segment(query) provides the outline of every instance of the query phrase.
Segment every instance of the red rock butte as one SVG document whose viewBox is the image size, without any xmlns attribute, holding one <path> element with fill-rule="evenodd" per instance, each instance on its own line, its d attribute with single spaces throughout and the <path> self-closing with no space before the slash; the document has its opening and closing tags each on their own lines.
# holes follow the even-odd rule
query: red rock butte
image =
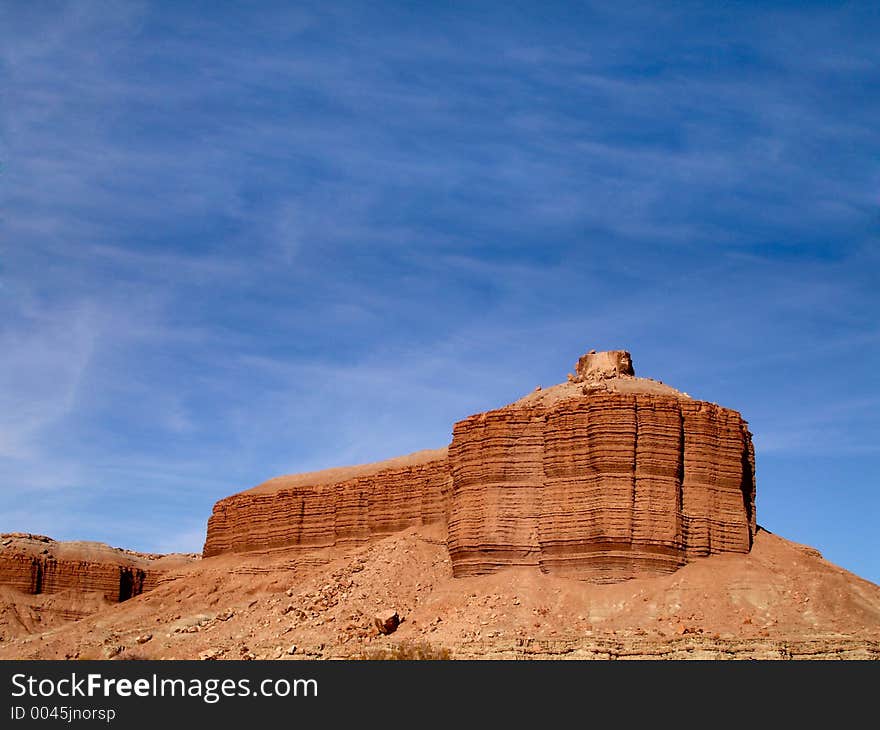
<svg viewBox="0 0 880 730">
<path fill-rule="evenodd" d="M 275 478 L 249 490 L 218 501 L 209 520 L 204 556 L 276 548 L 307 549 L 361 543 L 413 526 L 438 523 L 444 526 L 454 577 L 488 574 L 506 567 L 527 566 L 539 571 L 601 583 L 617 582 L 642 575 L 670 573 L 693 559 L 720 553 L 749 553 L 756 533 L 754 451 L 747 423 L 737 411 L 694 399 L 658 381 L 635 376 L 631 357 L 627 351 L 590 352 L 580 358 L 567 382 L 533 392 L 510 405 L 463 419 L 454 425 L 452 441 L 447 449 L 424 451 L 378 463 Z"/>
</svg>

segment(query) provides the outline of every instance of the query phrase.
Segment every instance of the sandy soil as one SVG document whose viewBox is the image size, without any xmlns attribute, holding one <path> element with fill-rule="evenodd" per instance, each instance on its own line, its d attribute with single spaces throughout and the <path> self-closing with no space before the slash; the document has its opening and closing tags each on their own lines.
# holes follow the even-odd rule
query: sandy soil
<svg viewBox="0 0 880 730">
<path fill-rule="evenodd" d="M 163 658 L 257 659 L 426 657 L 484 658 L 880 658 L 880 588 L 824 560 L 818 552 L 760 529 L 750 555 L 726 554 L 698 560 L 671 574 L 603 586 L 545 575 L 531 569 L 502 571 L 491 575 L 454 580 L 440 525 L 407 530 L 350 550 L 281 550 L 220 556 L 197 561 L 173 571 L 160 586 L 124 603 L 100 606 L 92 616 L 60 626 L 45 627 L 34 621 L 19 621 L 15 632 L 8 628 L 27 606 L 49 597 L 2 594 L 0 658 Z M 373 617 L 382 610 L 396 610 L 403 621 L 392 635 L 379 634 Z"/>
</svg>

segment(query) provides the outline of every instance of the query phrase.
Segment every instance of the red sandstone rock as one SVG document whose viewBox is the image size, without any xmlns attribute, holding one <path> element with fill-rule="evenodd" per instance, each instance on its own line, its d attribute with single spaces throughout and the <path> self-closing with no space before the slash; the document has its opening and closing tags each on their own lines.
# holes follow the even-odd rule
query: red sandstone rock
<svg viewBox="0 0 880 730">
<path fill-rule="evenodd" d="M 448 521 L 448 546 L 455 576 L 481 574 L 506 566 L 533 566 L 541 570 L 599 582 L 624 580 L 646 572 L 669 573 L 693 558 L 726 552 L 748 552 L 755 529 L 754 456 L 747 424 L 737 412 L 694 399 L 658 381 L 635 377 L 630 355 L 626 350 L 585 354 L 576 365 L 577 375 L 567 383 L 535 391 L 510 406 L 469 417 L 455 425 L 450 450 L 423 452 L 381 463 L 278 478 L 218 502 L 209 521 L 204 556 L 278 547 L 305 549 L 359 543 L 412 526 Z"/>
<path fill-rule="evenodd" d="M 737 413 L 712 404 L 648 393 L 601 392 L 542 405 L 517 404 L 456 423 L 449 459 L 453 480 L 450 509 L 448 545 L 456 576 L 479 574 L 512 565 L 530 565 L 551 572 L 602 582 L 631 578 L 643 572 L 671 572 L 691 558 L 724 552 L 749 552 L 754 529 L 754 467 L 750 436 L 745 422 Z"/>
<path fill-rule="evenodd" d="M 625 350 L 599 352 L 592 351 L 580 357 L 576 365 L 576 375 L 573 381 L 577 382 L 625 376 L 635 376 L 630 353 Z"/>
<path fill-rule="evenodd" d="M 880 658 L 880 588 L 825 561 L 816 551 L 755 528 L 753 450 L 745 421 L 734 411 L 697 401 L 658 381 L 633 377 L 631 359 L 591 352 L 568 383 L 536 390 L 511 405 L 458 422 L 449 452 L 421 453 L 377 464 L 279 478 L 218 503 L 210 520 L 205 552 L 215 557 L 172 567 L 173 557 L 147 556 L 88 543 L 65 544 L 30 535 L 0 536 L 0 659 L 13 658 L 247 658 L 372 658 L 374 648 L 398 657 L 454 658 Z M 112 568 L 145 570 L 144 591 L 155 574 L 154 589 L 118 607 L 112 586 Z M 376 641 L 376 607 L 393 605 L 407 617 L 391 636 Z M 52 617 L 83 619 L 55 632 Z M 59 592 L 31 594 L 37 583 L 56 587 Z M 57 564 L 34 576 L 34 561 Z"/>
<path fill-rule="evenodd" d="M 299 549 L 231 553 L 191 563 L 149 592 L 55 631 L 38 626 L 0 642 L 0 659 L 102 658 L 106 646 L 125 646 L 117 658 L 183 659 L 209 652 L 217 659 L 238 659 L 249 655 L 283 660 L 388 657 L 414 658 L 575 659 L 616 658 L 781 658 L 880 659 L 880 588 L 822 559 L 815 552 L 759 529 L 749 554 L 727 553 L 692 561 L 670 574 L 648 574 L 629 581 L 601 585 L 528 569 L 513 569 L 465 578 L 453 578 L 440 523 L 409 529 L 360 545 L 314 551 L 326 560 L 321 564 Z M 373 617 L 379 607 L 392 607 L 407 618 L 392 635 L 378 639 Z M 136 643 L 146 630 L 154 635 L 150 643 Z M 202 626 L 195 632 L 178 631 L 182 626 Z M 295 656 L 278 651 L 295 644 Z M 218 618 L 227 611 L 235 615 L 225 622 Z"/>
<path fill-rule="evenodd" d="M 424 451 L 378 463 L 275 478 L 252 489 L 221 500 L 215 505 L 208 526 L 203 556 L 285 546 L 311 548 L 362 543 L 372 538 L 414 526 L 443 520 L 449 479 L 446 464 L 446 449 L 432 451 Z"/>
<path fill-rule="evenodd" d="M 27 594 L 52 594 L 72 590 L 79 593 L 98 592 L 111 602 L 123 601 L 155 586 L 167 570 L 195 559 L 193 555 L 175 555 L 169 556 L 139 553 L 110 547 L 101 543 L 87 542 L 57 542 L 45 536 L 22 533 L 7 533 L 0 536 L 0 585 L 5 585 Z"/>
<path fill-rule="evenodd" d="M 393 633 L 398 627 L 400 623 L 400 619 L 398 613 L 393 610 L 386 610 L 375 615 L 374 620 L 375 625 L 379 632 L 386 635 Z"/>
</svg>

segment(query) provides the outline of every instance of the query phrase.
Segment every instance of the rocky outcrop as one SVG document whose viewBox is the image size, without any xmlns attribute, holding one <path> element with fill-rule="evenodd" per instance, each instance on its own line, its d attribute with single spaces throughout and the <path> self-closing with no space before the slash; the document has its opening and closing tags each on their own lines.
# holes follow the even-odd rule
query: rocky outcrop
<svg viewBox="0 0 880 730">
<path fill-rule="evenodd" d="M 125 600 L 142 592 L 147 571 L 132 566 L 82 561 L 59 560 L 49 557 L 18 555 L 0 555 L 0 581 L 26 593 L 34 594 L 53 593 L 69 589 L 80 591 L 98 591 L 113 603 Z"/>
<path fill-rule="evenodd" d="M 453 481 L 447 542 L 456 576 L 479 574 L 514 565 L 535 565 L 544 571 L 602 582 L 621 580 L 647 572 L 671 572 L 691 558 L 723 552 L 748 552 L 754 532 L 754 467 L 750 436 L 745 422 L 737 413 L 713 404 L 648 393 L 601 392 L 552 404 L 515 406 L 471 417 L 456 424 L 449 459 Z"/>
<path fill-rule="evenodd" d="M 630 353 L 622 350 L 598 352 L 592 350 L 586 354 L 580 357 L 575 367 L 576 374 L 570 379 L 574 382 L 583 382 L 625 376 L 634 376 L 635 374 Z"/>
<path fill-rule="evenodd" d="M 449 458 L 453 483 L 448 530 L 448 545 L 456 576 L 485 572 L 487 566 L 540 565 L 539 523 L 543 508 L 541 504 L 543 481 L 544 417 L 542 409 L 528 407 L 478 414 L 455 425 Z"/>
<path fill-rule="evenodd" d="M 636 377 L 628 351 L 591 352 L 580 358 L 568 382 L 546 389 L 539 388 L 510 406 L 469 417 L 454 425 L 451 447 L 375 464 L 278 478 L 217 503 L 210 519 L 204 555 L 280 547 L 311 548 L 360 543 L 407 527 L 441 521 L 448 523 L 447 545 L 455 577 L 487 573 L 508 566 L 531 566 L 545 572 L 610 583 L 646 573 L 669 573 L 692 559 L 722 552 L 749 552 L 755 529 L 754 453 L 747 424 L 737 412 L 692 398 L 658 381 Z"/>
<path fill-rule="evenodd" d="M 203 556 L 280 547 L 305 548 L 310 549 L 362 543 L 372 538 L 414 526 L 428 524 L 444 519 L 449 479 L 445 449 L 422 452 L 378 463 L 276 478 L 247 491 L 218 501 L 209 520 Z"/>
<path fill-rule="evenodd" d="M 96 592 L 111 602 L 123 601 L 155 586 L 169 568 L 188 562 L 196 557 L 184 555 L 170 556 L 140 553 L 113 548 L 99 543 L 81 542 L 59 543 L 45 536 L 25 533 L 7 533 L 0 536 L 0 583 L 27 594 L 50 594 L 72 591 L 76 593 Z"/>
</svg>

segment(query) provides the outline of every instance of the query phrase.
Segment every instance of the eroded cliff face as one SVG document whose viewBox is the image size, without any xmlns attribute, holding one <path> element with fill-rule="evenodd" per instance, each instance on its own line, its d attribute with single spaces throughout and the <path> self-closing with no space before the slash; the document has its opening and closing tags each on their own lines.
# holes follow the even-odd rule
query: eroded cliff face
<svg viewBox="0 0 880 730">
<path fill-rule="evenodd" d="M 754 463 L 748 426 L 738 413 L 709 403 L 661 394 L 600 391 L 552 403 L 516 405 L 465 419 L 455 425 L 449 460 L 453 480 L 448 531 L 448 546 L 456 577 L 492 572 L 507 565 L 535 566 L 546 572 L 601 582 L 623 580 L 644 573 L 668 573 L 694 558 L 722 552 L 749 552 L 754 531 Z"/>
<path fill-rule="evenodd" d="M 737 412 L 692 398 L 658 381 L 636 377 L 628 351 L 591 352 L 580 358 L 567 382 L 548 389 L 539 388 L 510 406 L 469 417 L 454 425 L 451 447 L 374 464 L 279 478 L 218 502 L 209 521 L 204 555 L 283 547 L 306 549 L 358 543 L 409 527 L 439 522 L 448 526 L 447 544 L 455 577 L 489 573 L 508 566 L 531 566 L 541 571 L 597 582 L 615 582 L 646 573 L 669 573 L 694 558 L 725 552 L 748 553 L 755 531 L 754 453 L 747 424 Z"/>
<path fill-rule="evenodd" d="M 0 534 L 0 584 L 27 594 L 51 594 L 69 591 L 76 593 L 98 593 L 111 602 L 123 601 L 155 586 L 168 568 L 190 561 L 196 557 L 186 555 L 172 556 L 152 555 L 117 549 L 98 543 L 59 543 L 45 536 L 22 533 Z"/>
<path fill-rule="evenodd" d="M 147 574 L 145 570 L 137 567 L 84 561 L 59 560 L 49 557 L 14 554 L 0 556 L 0 581 L 25 593 L 32 594 L 54 593 L 70 589 L 80 592 L 95 591 L 101 593 L 108 601 L 117 602 L 125 600 L 142 592 Z"/>
<path fill-rule="evenodd" d="M 203 553 L 206 557 L 226 552 L 239 552 L 280 547 L 309 549 L 359 543 L 413 526 L 430 524 L 444 519 L 449 481 L 445 449 L 421 452 L 380 463 L 277 478 L 244 492 L 216 502 L 208 522 L 207 537 Z"/>
</svg>

